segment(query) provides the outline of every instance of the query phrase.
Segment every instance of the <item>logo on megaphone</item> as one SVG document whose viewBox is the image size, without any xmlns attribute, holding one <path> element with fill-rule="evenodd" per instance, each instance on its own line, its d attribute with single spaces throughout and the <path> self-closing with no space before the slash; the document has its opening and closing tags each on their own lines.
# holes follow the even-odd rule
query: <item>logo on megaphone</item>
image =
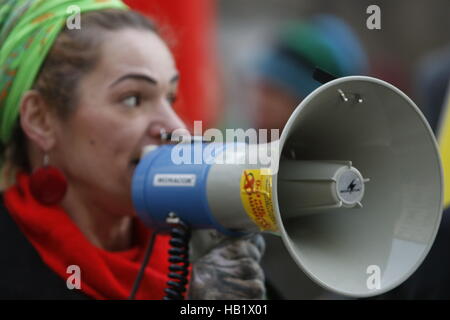
<svg viewBox="0 0 450 320">
<path fill-rule="evenodd" d="M 437 145 L 430 128 L 417 106 L 402 92 L 388 83 L 369 77 L 353 76 L 333 80 L 315 90 L 298 106 L 290 118 L 279 140 L 267 144 L 253 145 L 242 143 L 198 143 L 189 151 L 209 149 L 209 161 L 198 164 L 174 164 L 171 158 L 173 149 L 181 145 L 166 145 L 155 148 L 143 157 L 134 174 L 132 186 L 133 203 L 140 218 L 149 226 L 164 231 L 168 229 L 167 216 L 174 214 L 195 229 L 214 229 L 229 236 L 261 231 L 274 232 L 281 236 L 293 259 L 309 277 L 325 288 L 338 293 L 355 297 L 366 297 L 384 293 L 406 280 L 419 266 L 427 254 L 435 238 L 442 212 L 442 174 Z M 268 149 L 277 170 L 266 164 L 244 162 L 243 157 Z M 377 285 L 368 286 L 368 269 L 371 265 L 379 268 Z M 219 161 L 227 152 L 233 161 Z"/>
</svg>

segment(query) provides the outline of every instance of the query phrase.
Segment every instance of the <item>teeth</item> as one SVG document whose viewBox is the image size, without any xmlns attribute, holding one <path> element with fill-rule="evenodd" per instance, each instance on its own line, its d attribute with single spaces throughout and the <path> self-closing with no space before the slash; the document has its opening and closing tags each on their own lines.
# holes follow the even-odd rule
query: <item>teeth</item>
<svg viewBox="0 0 450 320">
<path fill-rule="evenodd" d="M 157 145 L 148 145 L 144 147 L 141 154 L 141 158 L 145 156 L 148 153 L 154 150 L 159 146 Z"/>
</svg>

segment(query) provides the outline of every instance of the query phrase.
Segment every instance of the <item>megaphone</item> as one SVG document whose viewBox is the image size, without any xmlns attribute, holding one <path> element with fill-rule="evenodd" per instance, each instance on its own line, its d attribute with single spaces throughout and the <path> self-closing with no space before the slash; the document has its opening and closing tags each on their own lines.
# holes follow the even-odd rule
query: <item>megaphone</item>
<svg viewBox="0 0 450 320">
<path fill-rule="evenodd" d="M 267 144 L 253 145 L 234 143 L 198 143 L 166 145 L 155 148 L 143 157 L 137 167 L 132 182 L 133 203 L 140 218 L 149 226 L 163 231 L 167 229 L 169 218 L 175 215 L 195 229 L 214 229 L 230 236 L 257 231 L 275 232 L 280 235 L 291 256 L 302 270 L 313 280 L 326 289 L 352 297 L 369 297 L 389 291 L 407 279 L 419 266 L 426 256 L 436 236 L 442 213 L 443 186 L 441 165 L 437 145 L 429 125 L 415 104 L 402 92 L 388 83 L 371 77 L 352 76 L 333 80 L 318 88 L 305 98 L 292 114 L 279 140 Z M 240 160 L 262 150 L 271 154 L 272 164 L 250 163 Z M 196 149 L 208 159 L 180 164 L 174 158 L 194 155 Z M 380 278 L 376 286 L 372 281 L 377 271 Z M 229 155 L 230 161 L 223 161 Z"/>
</svg>

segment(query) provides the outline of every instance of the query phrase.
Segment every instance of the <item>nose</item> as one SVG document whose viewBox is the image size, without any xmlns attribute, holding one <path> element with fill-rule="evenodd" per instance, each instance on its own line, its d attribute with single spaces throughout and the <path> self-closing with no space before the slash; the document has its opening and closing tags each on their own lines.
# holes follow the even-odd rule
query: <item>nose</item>
<svg viewBox="0 0 450 320">
<path fill-rule="evenodd" d="M 163 132 L 170 133 L 177 129 L 187 129 L 185 124 L 171 106 L 162 103 L 158 111 L 158 115 L 153 117 L 152 122 L 149 128 L 149 135 L 154 139 L 161 139 L 161 135 Z"/>
</svg>

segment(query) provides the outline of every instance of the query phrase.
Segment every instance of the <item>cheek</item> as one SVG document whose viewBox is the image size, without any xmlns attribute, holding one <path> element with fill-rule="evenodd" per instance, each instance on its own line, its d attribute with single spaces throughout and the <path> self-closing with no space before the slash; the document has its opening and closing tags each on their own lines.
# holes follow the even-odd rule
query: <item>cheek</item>
<svg viewBox="0 0 450 320">
<path fill-rule="evenodd" d="M 131 153 L 139 138 L 138 126 L 128 118 L 124 116 L 108 110 L 104 111 L 100 110 L 97 112 L 80 112 L 73 122 L 73 148 L 74 156 L 81 157 L 92 165 L 96 164 L 99 170 L 103 170 L 111 166 L 107 165 L 128 162 Z"/>
</svg>

